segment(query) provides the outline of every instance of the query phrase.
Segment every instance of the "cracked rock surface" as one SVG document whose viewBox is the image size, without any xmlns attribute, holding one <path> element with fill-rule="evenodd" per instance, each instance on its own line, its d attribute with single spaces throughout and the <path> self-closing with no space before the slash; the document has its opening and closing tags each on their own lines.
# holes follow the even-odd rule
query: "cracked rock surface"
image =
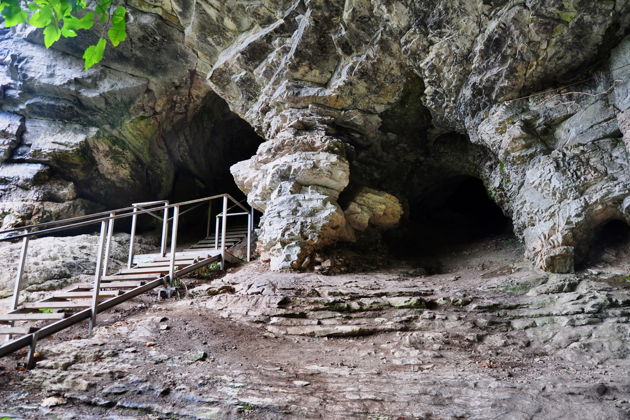
<svg viewBox="0 0 630 420">
<path fill-rule="evenodd" d="M 607 249 L 607 255 L 593 270 L 572 274 L 546 274 L 523 262 L 521 246 L 511 237 L 497 237 L 440 255 L 442 272 L 429 275 L 423 266 L 402 266 L 359 274 L 334 275 L 269 273 L 258 262 L 190 290 L 192 298 L 147 306 L 149 298 L 103 315 L 92 339 L 81 325 L 39 345 L 42 357 L 35 370 L 24 373 L 11 371 L 10 362 L 0 374 L 0 413 L 26 418 L 54 416 L 84 419 L 110 416 L 200 418 L 396 418 L 475 419 L 508 418 L 546 419 L 550 418 L 625 419 L 630 415 L 630 385 L 626 374 L 630 358 L 628 313 L 629 299 L 627 249 Z"/>
<path fill-rule="evenodd" d="M 451 177 L 465 175 L 481 179 L 492 199 L 513 219 L 516 234 L 524 241 L 526 253 L 539 268 L 554 272 L 571 272 L 588 251 L 593 230 L 610 219 L 628 221 L 629 167 L 628 112 L 630 2 L 624 0 L 593 2 L 588 0 L 508 1 L 267 0 L 259 2 L 162 0 L 153 2 L 130 2 L 130 41 L 106 53 L 104 65 L 83 73 L 79 56 L 94 36 L 60 42 L 52 51 L 42 48 L 39 31 L 4 30 L 0 33 L 1 75 L 0 155 L 3 193 L 0 198 L 6 225 L 85 212 L 102 205 L 114 207 L 132 200 L 163 198 L 180 185 L 202 185 L 204 192 L 228 184 L 225 170 L 230 164 L 232 176 L 253 206 L 264 212 L 259 243 L 262 255 L 274 269 L 301 269 L 313 253 L 337 241 L 360 241 L 373 231 L 403 227 L 412 217 L 409 204 L 421 199 L 427 188 L 448 184 Z M 389 204 L 370 202 L 388 208 L 385 224 L 379 210 L 353 200 L 363 189 L 385 198 Z M 64 141 L 53 141 L 41 133 L 64 133 Z"/>
</svg>

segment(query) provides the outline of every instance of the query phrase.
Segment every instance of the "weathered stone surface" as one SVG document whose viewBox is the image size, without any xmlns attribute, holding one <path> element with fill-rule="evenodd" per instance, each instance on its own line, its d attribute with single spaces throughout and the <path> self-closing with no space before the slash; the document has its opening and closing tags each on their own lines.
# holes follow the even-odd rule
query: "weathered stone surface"
<svg viewBox="0 0 630 420">
<path fill-rule="evenodd" d="M 54 413 L 61 417 L 103 418 L 132 415 L 185 418 L 347 418 L 394 417 L 448 419 L 531 418 L 627 419 L 630 408 L 627 374 L 630 364 L 628 311 L 630 307 L 630 290 L 626 282 L 609 279 L 611 271 L 629 272 L 628 259 L 620 267 L 598 266 L 599 274 L 550 275 L 531 268 L 522 259 L 521 245 L 511 237 L 468 244 L 454 254 L 452 249 L 440 257 L 448 274 L 415 274 L 412 266 L 376 270 L 368 273 L 322 276 L 316 273 L 272 273 L 256 262 L 212 282 L 213 287 L 233 289 L 231 293 L 207 295 L 206 284 L 190 290 L 195 297 L 159 302 L 142 311 L 137 305 L 101 313 L 93 337 L 70 339 L 58 336 L 37 344 L 43 357 L 35 369 L 21 373 L 6 368 L 0 389 L 0 410 L 28 418 L 45 395 L 58 395 L 68 401 Z M 165 317 L 173 328 L 161 330 Z"/>
<path fill-rule="evenodd" d="M 338 240 L 351 240 L 353 233 L 346 221 L 342 210 L 334 200 L 326 195 L 315 192 L 308 192 L 281 196 L 270 202 L 265 211 L 261 225 L 261 229 L 259 237 L 262 254 L 262 258 L 270 261 L 271 268 L 275 270 L 300 268 L 305 259 L 315 250 Z"/>
<path fill-rule="evenodd" d="M 497 201 L 511 214 L 516 232 L 525 240 L 528 254 L 540 268 L 557 272 L 573 271 L 574 263 L 582 260 L 596 228 L 608 220 L 617 219 L 630 221 L 622 209 L 622 203 L 630 194 L 630 159 L 620 135 L 614 108 L 608 93 L 617 85 L 603 72 L 594 80 L 571 88 L 570 93 L 557 92 L 529 99 L 517 100 L 493 107 L 477 128 L 473 141 L 479 142 L 495 152 L 497 161 L 484 175 Z"/>
<path fill-rule="evenodd" d="M 358 231 L 364 231 L 371 225 L 378 228 L 385 229 L 391 228 L 397 225 L 403 213 L 402 207 L 398 199 L 393 195 L 379 191 L 367 188 L 363 188 L 355 195 L 344 212 L 347 220 L 351 227 Z"/>
<path fill-rule="evenodd" d="M 26 28 L 2 29 L 0 33 L 0 54 L 5 58 L 0 64 L 2 104 L 0 159 L 16 165 L 41 164 L 51 178 L 43 184 L 65 182 L 93 208 L 128 206 L 130 202 L 168 198 L 179 183 L 188 184 L 187 195 L 195 190 L 216 191 L 218 182 L 225 183 L 227 165 L 250 155 L 259 142 L 253 130 L 229 112 L 224 102 L 212 93 L 200 74 L 194 71 L 198 60 L 191 48 L 185 45 L 183 31 L 158 17 L 134 9 L 130 13 L 134 24 L 129 26 L 129 41 L 117 49 L 109 49 L 106 59 L 109 64 L 83 71 L 82 50 L 93 40 L 91 33 L 82 38 L 63 40 L 49 51 L 42 46 L 41 31 Z M 44 220 L 35 215 L 29 219 L 22 218 L 21 213 L 16 213 L 8 226 Z M 2 200 L 33 206 L 20 197 L 4 194 Z M 162 54 L 146 54 L 160 47 Z M 74 206 L 79 215 L 88 209 Z M 234 144 L 224 145 L 233 139 L 239 139 Z"/>
<path fill-rule="evenodd" d="M 131 12 L 130 41 L 106 52 L 105 65 L 82 73 L 79 58 L 83 48 L 93 42 L 95 35 L 64 41 L 50 51 L 42 49 L 40 32 L 22 29 L 1 32 L 0 49 L 9 59 L 2 61 L 3 110 L 25 117 L 26 128 L 51 119 L 50 128 L 86 133 L 81 158 L 68 168 L 57 165 L 51 155 L 76 156 L 67 150 L 53 152 L 40 141 L 29 151 L 19 142 L 24 159 L 53 160 L 49 165 L 74 183 L 80 195 L 98 203 L 167 195 L 184 170 L 192 180 L 212 178 L 198 157 L 209 154 L 206 147 L 197 148 L 195 138 L 207 128 L 181 130 L 204 110 L 211 90 L 224 99 L 233 110 L 267 140 L 253 158 L 232 168 L 237 183 L 258 210 L 272 209 L 276 217 L 300 210 L 295 196 L 304 195 L 314 207 L 341 206 L 341 215 L 364 213 L 351 206 L 351 191 L 369 188 L 397 196 L 401 208 L 439 180 L 463 174 L 482 178 L 493 199 L 513 218 L 517 234 L 525 240 L 529 254 L 541 268 L 565 272 L 579 259 L 591 230 L 602 221 L 619 216 L 618 207 L 627 195 L 628 138 L 628 40 L 623 40 L 630 26 L 628 2 L 555 1 L 385 1 L 349 0 L 345 2 L 277 0 L 256 3 L 165 0 L 151 3 L 139 2 Z M 286 228 L 287 237 L 261 235 L 261 246 L 276 260 L 291 260 L 294 267 L 307 254 L 332 242 L 332 236 L 308 230 L 328 225 L 317 213 L 275 221 L 265 216 L 263 230 L 279 233 L 279 224 L 298 223 Z M 574 94 L 544 89 L 569 84 Z M 293 233 L 302 231 L 310 239 L 298 241 Z M 364 214 L 352 222 L 358 227 L 365 226 Z M 297 207 L 279 210 L 281 204 Z"/>
<path fill-rule="evenodd" d="M 95 256 L 98 244 L 98 235 L 90 235 L 86 235 L 63 237 L 50 237 L 30 240 L 23 279 L 25 290 L 33 292 L 58 289 L 68 284 L 80 281 L 88 276 L 88 282 L 92 280 L 96 264 Z M 17 270 L 17 266 L 22 244 L 19 242 L 14 244 L 3 243 L 0 247 L 0 296 L 7 296 L 12 294 Z M 117 234 L 112 237 L 109 268 L 113 270 L 119 268 L 127 258 L 129 242 L 129 234 Z M 155 249 L 155 244 L 148 240 L 137 236 L 136 249 L 138 253 L 150 248 Z"/>
</svg>

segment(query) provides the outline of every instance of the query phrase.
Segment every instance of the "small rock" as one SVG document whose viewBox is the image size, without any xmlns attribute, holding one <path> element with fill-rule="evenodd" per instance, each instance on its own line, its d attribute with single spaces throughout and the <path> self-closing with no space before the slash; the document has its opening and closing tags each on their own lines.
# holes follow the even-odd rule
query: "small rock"
<svg viewBox="0 0 630 420">
<path fill-rule="evenodd" d="M 170 326 L 166 324 L 162 324 L 164 325 L 160 325 L 160 329 L 161 331 L 165 331 L 170 329 Z"/>
<path fill-rule="evenodd" d="M 310 385 L 310 382 L 306 381 L 295 380 L 297 381 L 293 381 L 293 384 L 300 387 L 304 387 Z"/>
<path fill-rule="evenodd" d="M 110 400 L 99 397 L 98 397 L 91 399 L 91 403 L 97 406 L 102 407 L 113 407 L 115 404 L 115 402 Z"/>
<path fill-rule="evenodd" d="M 153 347 L 157 344 L 154 342 L 148 342 L 144 345 L 147 347 Z"/>
<path fill-rule="evenodd" d="M 205 361 L 207 357 L 207 353 L 204 351 L 200 351 L 196 352 L 193 352 L 188 355 L 188 360 L 192 363 L 199 361 Z"/>
<path fill-rule="evenodd" d="M 52 407 L 63 405 L 67 403 L 67 400 L 64 398 L 56 396 L 52 396 L 54 397 L 50 397 L 43 399 L 40 405 L 47 408 Z"/>
<path fill-rule="evenodd" d="M 102 393 L 106 395 L 108 394 L 117 395 L 123 394 L 127 392 L 128 391 L 128 387 L 122 384 L 114 384 L 110 386 L 103 389 Z"/>
</svg>

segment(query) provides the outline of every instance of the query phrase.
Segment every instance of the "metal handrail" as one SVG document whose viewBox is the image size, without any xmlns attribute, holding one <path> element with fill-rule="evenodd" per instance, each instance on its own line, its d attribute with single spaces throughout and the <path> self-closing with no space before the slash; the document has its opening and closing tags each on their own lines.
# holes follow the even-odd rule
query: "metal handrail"
<svg viewBox="0 0 630 420">
<path fill-rule="evenodd" d="M 102 216 L 107 215 L 113 212 L 118 213 L 124 211 L 129 211 L 133 210 L 133 206 L 129 207 L 121 208 L 118 209 L 105 211 L 81 216 L 77 216 L 65 219 L 46 222 L 18 227 L 13 228 L 0 231 L 0 235 L 17 231 L 26 230 L 42 227 L 66 223 L 72 221 L 76 221 L 89 219 L 93 217 Z"/>
<path fill-rule="evenodd" d="M 165 257 L 167 241 L 169 220 L 173 221 L 171 236 L 171 250 L 168 281 L 172 287 L 175 276 L 175 262 L 179 217 L 189 211 L 180 212 L 180 207 L 196 204 L 200 205 L 205 202 L 209 202 L 208 223 L 208 231 L 210 231 L 212 200 L 223 198 L 220 226 L 222 230 L 222 238 L 220 252 L 222 270 L 225 266 L 225 253 L 227 217 L 231 215 L 248 215 L 247 248 L 247 261 L 251 256 L 251 236 L 253 224 L 253 209 L 248 209 L 236 200 L 229 194 L 222 194 L 171 204 L 166 200 L 136 203 L 129 207 L 56 221 L 43 223 L 4 231 L 4 233 L 25 230 L 24 233 L 4 238 L 0 238 L 0 242 L 18 239 L 23 239 L 22 251 L 20 256 L 13 298 L 13 310 L 17 309 L 20 295 L 27 251 L 29 238 L 93 225 L 101 223 L 100 229 L 90 324 L 90 332 L 95 325 L 98 307 L 99 293 L 101 277 L 107 274 L 107 263 L 109 259 L 110 244 L 116 220 L 132 217 L 132 222 L 129 245 L 129 253 L 128 268 L 132 267 L 134 259 L 134 241 L 137 217 L 144 214 L 150 214 L 155 217 L 154 212 L 159 210 L 163 211 L 162 226 L 161 256 Z M 246 213 L 228 213 L 228 200 L 236 204 L 229 209 L 239 206 Z M 29 232 L 27 230 L 47 226 L 65 223 L 65 225 Z M 172 207 L 174 215 L 170 219 L 168 212 Z M 215 248 L 218 249 L 218 235 L 217 235 Z M 217 220 L 217 234 L 219 226 L 219 220 Z M 148 208 L 144 206 L 154 206 Z"/>
<path fill-rule="evenodd" d="M 63 231 L 97 224 L 104 221 L 115 220 L 121 219 L 134 216 L 134 211 L 132 213 L 111 215 L 115 210 L 103 213 L 110 215 L 96 219 L 48 229 L 0 238 L 0 242 L 18 239 Z M 212 200 L 219 198 L 225 197 L 234 202 L 245 211 L 249 211 L 249 210 L 236 201 L 230 194 L 221 194 L 217 195 L 178 203 L 170 204 L 165 206 L 163 205 L 142 210 L 138 210 L 135 214 L 138 215 L 146 214 L 158 210 L 170 209 L 176 207 L 180 207 L 184 206 Z M 21 228 L 17 228 L 14 230 L 24 230 L 28 227 L 22 227 Z M 138 207 L 131 207 L 132 210 Z M 95 213 L 100 215 L 101 213 Z"/>
</svg>

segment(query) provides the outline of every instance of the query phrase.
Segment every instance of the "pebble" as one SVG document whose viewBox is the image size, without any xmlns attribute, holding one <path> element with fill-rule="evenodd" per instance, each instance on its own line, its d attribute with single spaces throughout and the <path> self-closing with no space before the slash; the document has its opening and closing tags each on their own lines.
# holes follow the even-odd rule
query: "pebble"
<svg viewBox="0 0 630 420">
<path fill-rule="evenodd" d="M 52 396 L 54 397 L 49 397 L 44 399 L 40 404 L 43 408 L 44 407 L 48 408 L 57 406 L 64 405 L 67 403 L 67 399 L 57 396 Z"/>
</svg>

